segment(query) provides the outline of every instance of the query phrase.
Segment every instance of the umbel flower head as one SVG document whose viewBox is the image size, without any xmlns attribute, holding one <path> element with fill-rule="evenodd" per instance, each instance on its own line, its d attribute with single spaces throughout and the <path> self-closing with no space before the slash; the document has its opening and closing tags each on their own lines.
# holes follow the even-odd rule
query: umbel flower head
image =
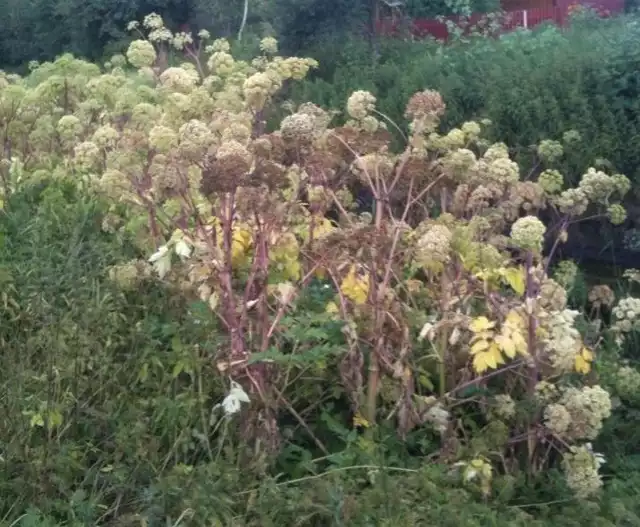
<svg viewBox="0 0 640 527">
<path fill-rule="evenodd" d="M 561 191 L 564 183 L 564 179 L 562 174 L 556 170 L 549 169 L 543 171 L 538 178 L 538 182 L 545 192 L 549 194 L 555 194 Z"/>
<path fill-rule="evenodd" d="M 352 93 L 347 102 L 347 112 L 352 119 L 359 120 L 364 120 L 375 108 L 376 99 L 370 92 L 361 90 Z"/>
<path fill-rule="evenodd" d="M 445 225 L 434 225 L 427 230 L 418 240 L 416 249 L 415 260 L 420 265 L 429 267 L 432 264 L 441 264 L 447 261 L 452 237 L 451 231 Z"/>
<path fill-rule="evenodd" d="M 542 249 L 546 227 L 536 216 L 527 216 L 517 220 L 512 226 L 511 231 L 511 241 L 518 247 L 527 251 L 540 252 Z"/>
<path fill-rule="evenodd" d="M 271 55 L 275 55 L 278 51 L 278 40 L 273 37 L 264 37 L 260 42 L 260 49 L 263 53 Z"/>
<path fill-rule="evenodd" d="M 564 455 L 563 464 L 568 485 L 579 499 L 584 499 L 594 495 L 599 491 L 603 484 L 599 471 L 605 461 L 603 456 L 592 451 L 590 443 L 582 446 L 572 446 L 570 451 Z"/>
<path fill-rule="evenodd" d="M 618 395 L 627 400 L 636 401 L 640 399 L 640 372 L 634 368 L 627 366 L 623 366 L 616 372 L 615 385 Z"/>
<path fill-rule="evenodd" d="M 620 300 L 613 310 L 613 314 L 615 318 L 615 323 L 614 328 L 625 333 L 634 330 L 638 327 L 638 319 L 640 319 L 640 299 L 632 297 L 627 297 Z"/>
<path fill-rule="evenodd" d="M 555 281 L 562 285 L 566 289 L 570 289 L 573 285 L 578 275 L 579 270 L 577 265 L 573 261 L 569 260 L 562 260 L 558 265 L 555 270 L 554 277 Z"/>
<path fill-rule="evenodd" d="M 415 120 L 430 116 L 434 116 L 438 117 L 444 114 L 446 107 L 441 95 L 439 92 L 432 90 L 426 90 L 415 94 L 410 98 L 405 111 L 405 117 Z"/>
<path fill-rule="evenodd" d="M 135 40 L 130 45 L 126 54 L 128 60 L 130 64 L 137 68 L 148 67 L 153 65 L 156 59 L 156 52 L 153 44 L 145 40 Z"/>
<path fill-rule="evenodd" d="M 281 131 L 283 139 L 303 141 L 309 141 L 313 138 L 314 130 L 314 121 L 312 116 L 305 113 L 295 113 L 284 118 L 281 123 Z"/>
<path fill-rule="evenodd" d="M 564 153 L 564 149 L 561 143 L 557 141 L 551 140 L 543 140 L 539 145 L 537 150 L 538 154 L 542 160 L 551 163 L 561 158 Z"/>
</svg>

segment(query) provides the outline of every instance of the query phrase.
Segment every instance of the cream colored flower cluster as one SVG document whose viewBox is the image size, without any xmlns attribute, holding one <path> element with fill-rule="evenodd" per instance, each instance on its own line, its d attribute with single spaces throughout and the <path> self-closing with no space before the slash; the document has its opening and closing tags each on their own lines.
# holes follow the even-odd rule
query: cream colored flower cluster
<svg viewBox="0 0 640 527">
<path fill-rule="evenodd" d="M 545 277 L 542 281 L 539 292 L 540 302 L 540 307 L 543 309 L 554 312 L 561 312 L 565 309 L 567 302 L 567 292 L 559 283 L 551 278 Z"/>
<path fill-rule="evenodd" d="M 103 149 L 107 149 L 115 147 L 120 135 L 117 130 L 110 125 L 106 124 L 97 128 L 93 135 L 92 139 L 94 143 Z"/>
<path fill-rule="evenodd" d="M 564 154 L 564 149 L 561 143 L 557 141 L 553 140 L 544 140 L 538 145 L 537 152 L 539 157 L 544 161 L 548 163 L 552 163 L 556 161 L 561 158 Z"/>
<path fill-rule="evenodd" d="M 534 214 L 538 211 L 546 208 L 546 200 L 545 193 L 541 186 L 536 182 L 528 181 L 519 181 L 510 186 L 505 199 L 500 205 L 500 209 L 504 212 L 505 217 L 508 221 L 512 221 L 518 218 L 523 210 L 526 214 Z"/>
<path fill-rule="evenodd" d="M 405 111 L 405 116 L 413 121 L 421 120 L 433 116 L 440 116 L 443 114 L 446 107 L 441 95 L 439 92 L 432 90 L 427 90 L 414 94 L 408 101 Z"/>
<path fill-rule="evenodd" d="M 304 79 L 310 70 L 318 67 L 318 62 L 313 59 L 308 58 L 290 57 L 285 58 L 279 57 L 274 57 L 272 62 L 268 63 L 267 71 L 273 74 L 274 73 L 283 79 L 287 79 L 300 80 Z"/>
<path fill-rule="evenodd" d="M 236 141 L 230 140 L 221 144 L 216 153 L 216 157 L 221 160 L 233 158 L 240 158 L 249 165 L 251 164 L 253 157 L 247 148 L 247 147 Z"/>
<path fill-rule="evenodd" d="M 514 183 L 520 180 L 520 172 L 519 165 L 514 161 L 508 157 L 500 157 L 490 161 L 487 167 L 486 177 L 487 176 L 489 180 L 499 183 Z"/>
<path fill-rule="evenodd" d="M 74 151 L 74 163 L 78 169 L 87 171 L 93 169 L 100 156 L 100 148 L 93 142 L 89 141 L 85 141 L 75 146 Z"/>
<path fill-rule="evenodd" d="M 554 280 L 566 289 L 570 289 L 574 284 L 579 270 L 577 264 L 570 260 L 562 260 L 557 266 L 554 272 Z"/>
<path fill-rule="evenodd" d="M 609 307 L 614 304 L 615 298 L 615 294 L 609 286 L 605 285 L 596 285 L 589 291 L 588 295 L 588 299 L 595 307 L 599 307 L 604 306 Z"/>
<path fill-rule="evenodd" d="M 274 93 L 279 88 L 279 82 L 271 75 L 265 72 L 259 72 L 252 75 L 244 81 L 243 92 L 246 100 L 251 108 L 256 111 L 262 110 L 270 95 Z"/>
<path fill-rule="evenodd" d="M 481 126 L 478 122 L 474 121 L 467 121 L 462 124 L 461 129 L 464 133 L 468 141 L 469 140 L 474 140 L 478 139 L 482 132 Z"/>
<path fill-rule="evenodd" d="M 476 184 L 487 185 L 497 185 L 501 190 L 506 185 L 511 185 L 520 181 L 520 170 L 518 164 L 510 158 L 508 148 L 502 143 L 495 143 L 490 146 L 476 162 L 471 169 L 468 177 Z M 445 141 L 441 147 L 448 147 Z M 463 135 L 466 142 L 466 135 Z"/>
<path fill-rule="evenodd" d="M 563 214 L 576 215 L 582 215 L 587 209 L 589 205 L 589 201 L 583 190 L 579 188 L 571 188 L 564 191 L 559 195 L 554 200 L 559 209 Z"/>
<path fill-rule="evenodd" d="M 564 388 L 558 401 L 548 405 L 544 411 L 544 418 L 545 426 L 557 436 L 567 441 L 595 439 L 602 428 L 604 420 L 610 416 L 612 407 L 609 393 L 601 387 L 597 386 L 585 386 L 579 389 L 574 387 Z"/>
<path fill-rule="evenodd" d="M 614 195 L 623 198 L 630 189 L 630 182 L 626 176 L 620 174 L 608 175 L 591 167 L 582 177 L 578 187 L 573 189 L 567 189 L 558 196 L 555 201 L 561 212 L 567 214 L 580 215 L 586 211 L 590 202 L 608 206 L 607 213 L 613 224 L 622 224 L 626 218 L 626 212 L 621 204 L 610 204 L 609 199 Z"/>
<path fill-rule="evenodd" d="M 564 177 L 559 171 L 551 169 L 544 170 L 539 176 L 538 181 L 539 185 L 549 194 L 556 194 L 560 192 L 564 184 Z"/>
<path fill-rule="evenodd" d="M 187 47 L 193 44 L 193 38 L 191 34 L 183 32 L 180 32 L 173 35 L 171 42 L 174 48 L 178 50 L 182 50 Z"/>
<path fill-rule="evenodd" d="M 546 334 L 543 339 L 548 355 L 551 364 L 556 371 L 565 373 L 573 371 L 575 362 L 576 355 L 580 350 L 582 344 L 580 332 L 575 328 L 575 319 L 579 312 L 573 310 L 565 309 L 565 310 L 549 312 L 541 321 Z"/>
<path fill-rule="evenodd" d="M 570 451 L 564 454 L 563 459 L 563 466 L 568 486 L 575 494 L 577 498 L 584 499 L 588 498 L 598 493 L 601 488 L 603 483 L 599 470 L 604 463 L 604 458 L 600 454 L 594 453 L 589 445 L 572 446 Z"/>
<path fill-rule="evenodd" d="M 135 288 L 140 281 L 151 277 L 152 273 L 152 268 L 146 261 L 140 260 L 134 260 L 121 264 L 113 266 L 108 269 L 108 278 L 120 288 L 124 290 L 130 290 Z"/>
<path fill-rule="evenodd" d="M 431 148 L 446 151 L 459 149 L 465 147 L 468 141 L 467 136 L 460 128 L 454 128 L 447 132 L 444 136 L 434 132 L 428 136 L 428 144 Z"/>
<path fill-rule="evenodd" d="M 148 137 L 150 146 L 159 153 L 167 153 L 172 149 L 176 147 L 178 142 L 178 138 L 176 133 L 173 129 L 163 125 L 157 125 L 150 129 Z"/>
<path fill-rule="evenodd" d="M 500 420 L 508 421 L 514 417 L 516 412 L 516 406 L 515 402 L 509 394 L 498 394 L 493 399 L 493 405 L 491 409 L 491 414 L 496 416 Z"/>
<path fill-rule="evenodd" d="M 306 142 L 310 142 L 314 138 L 315 125 L 313 117 L 311 115 L 304 113 L 294 113 L 294 114 L 287 116 L 281 121 L 280 130 L 284 139 Z"/>
<path fill-rule="evenodd" d="M 627 212 L 625 208 L 620 204 L 616 203 L 611 205 L 607 208 L 607 215 L 610 221 L 614 225 L 619 225 L 623 224 L 626 220 L 627 216 Z"/>
<path fill-rule="evenodd" d="M 375 109 L 376 99 L 370 92 L 361 90 L 355 92 L 348 98 L 346 107 L 347 113 L 351 119 L 347 124 L 352 126 L 359 127 L 368 132 L 374 132 L 380 128 L 384 128 L 384 124 L 372 115 Z"/>
<path fill-rule="evenodd" d="M 162 17 L 156 13 L 151 13 L 143 18 L 143 27 L 149 31 L 148 39 L 152 42 L 167 42 L 172 39 L 173 35 L 165 26 Z M 134 27 L 130 25 L 130 29 L 137 28 L 137 23 Z"/>
<path fill-rule="evenodd" d="M 433 225 L 417 240 L 415 258 L 416 263 L 420 265 L 427 266 L 431 263 L 443 263 L 448 260 L 452 237 L 452 233 L 449 228 L 443 225 Z"/>
<path fill-rule="evenodd" d="M 274 55 L 278 52 L 278 40 L 273 37 L 264 37 L 260 42 L 260 49 L 263 53 L 267 54 Z"/>
<path fill-rule="evenodd" d="M 640 320 L 640 298 L 627 297 L 620 300 L 617 305 L 613 309 L 613 315 L 615 319 L 614 329 L 626 333 L 636 330 L 638 328 Z"/>
<path fill-rule="evenodd" d="M 233 73 L 236 65 L 235 61 L 231 54 L 226 51 L 213 51 L 209 57 L 207 65 L 211 73 L 220 77 L 225 77 Z"/>
<path fill-rule="evenodd" d="M 593 168 L 589 168 L 587 172 L 583 175 L 579 184 L 579 188 L 583 191 L 586 197 L 591 201 L 601 203 L 606 203 L 610 195 L 616 191 L 615 183 L 613 178 L 602 171 L 598 171 Z"/>
<path fill-rule="evenodd" d="M 172 91 L 188 94 L 193 90 L 200 80 L 200 76 L 194 68 L 184 67 L 169 67 L 160 74 L 159 79 L 162 86 L 167 88 Z"/>
<path fill-rule="evenodd" d="M 435 401 L 434 397 L 429 397 L 424 401 L 428 404 L 432 404 L 424 416 L 424 420 L 432 425 L 435 430 L 441 434 L 444 434 L 448 429 L 450 422 L 450 413 L 443 405 L 441 401 Z"/>
<path fill-rule="evenodd" d="M 433 132 L 429 134 L 425 143 L 429 148 L 442 151 L 446 154 L 454 154 L 459 149 L 465 149 L 473 143 L 477 143 L 482 131 L 480 124 L 474 121 L 469 121 L 464 123 L 460 128 L 453 128 L 443 135 Z M 412 131 L 416 131 L 419 133 L 430 131 L 430 127 L 423 130 L 419 127 L 415 130 L 412 127 Z M 437 119 L 437 115 L 431 117 Z M 414 136 L 414 143 L 416 138 Z M 474 154 L 474 161 L 476 160 Z"/>
<path fill-rule="evenodd" d="M 467 180 L 470 172 L 477 162 L 477 158 L 473 151 L 465 148 L 459 148 L 446 153 L 441 160 L 441 163 L 444 169 L 453 180 L 461 182 Z"/>
<path fill-rule="evenodd" d="M 375 185 L 376 180 L 389 180 L 392 175 L 394 166 L 392 159 L 387 156 L 380 154 L 372 153 L 356 158 L 352 164 L 352 171 L 364 185 Z"/>
<path fill-rule="evenodd" d="M 640 371 L 630 366 L 623 366 L 616 372 L 615 381 L 616 392 L 623 398 L 627 400 L 636 401 L 640 399 Z"/>
<path fill-rule="evenodd" d="M 546 231 L 545 225 L 536 216 L 527 216 L 517 220 L 512 226 L 510 236 L 513 243 L 518 247 L 526 251 L 541 252 Z"/>
<path fill-rule="evenodd" d="M 204 158 L 209 149 L 216 144 L 216 138 L 210 128 L 202 121 L 195 119 L 191 119 L 180 127 L 178 131 L 179 147 L 180 154 L 186 159 L 196 162 Z"/>
<path fill-rule="evenodd" d="M 152 43 L 146 40 L 134 40 L 129 46 L 126 53 L 126 57 L 130 64 L 137 68 L 149 67 L 153 65 L 157 57 L 156 51 Z"/>
<path fill-rule="evenodd" d="M 100 190 L 108 197 L 115 202 L 125 201 L 126 198 L 132 195 L 133 191 L 131 180 L 121 171 L 114 169 L 107 169 L 102 175 L 99 181 Z"/>
<path fill-rule="evenodd" d="M 543 380 L 537 383 L 535 387 L 535 397 L 537 401 L 541 404 L 548 404 L 553 401 L 557 399 L 560 393 L 558 388 L 556 384 Z"/>
<path fill-rule="evenodd" d="M 82 123 L 78 117 L 74 115 L 64 115 L 58 120 L 56 128 L 61 140 L 65 143 L 73 143 L 79 138 L 83 131 L 84 127 Z"/>
</svg>

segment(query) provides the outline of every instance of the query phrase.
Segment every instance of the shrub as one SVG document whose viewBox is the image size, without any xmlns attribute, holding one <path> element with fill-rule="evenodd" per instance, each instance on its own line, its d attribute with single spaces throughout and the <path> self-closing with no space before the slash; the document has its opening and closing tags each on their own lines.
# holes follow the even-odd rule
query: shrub
<svg viewBox="0 0 640 527">
<path fill-rule="evenodd" d="M 598 21 L 576 21 L 569 30 L 547 26 L 531 31 L 516 31 L 497 39 L 475 38 L 469 43 L 442 47 L 429 42 L 383 42 L 377 67 L 373 67 L 364 42 L 356 53 L 353 44 L 336 60 L 339 50 L 334 50 L 332 67 L 328 71 L 325 64 L 319 75 L 291 88 L 295 101 L 311 101 L 324 107 L 335 107 L 355 89 L 368 89 L 377 97 L 379 110 L 396 122 L 403 122 L 404 103 L 415 92 L 427 88 L 439 91 L 447 104 L 448 111 L 443 121 L 444 128 L 459 126 L 465 121 L 487 118 L 493 123 L 487 132 L 490 139 L 507 143 L 518 162 L 527 170 L 534 166 L 528 155 L 529 147 L 547 138 L 557 138 L 569 129 L 579 132 L 582 140 L 576 143 L 558 166 L 573 184 L 595 159 L 607 160 L 614 168 L 628 175 L 635 183 L 638 179 L 637 112 L 636 75 L 639 57 L 633 43 L 638 39 L 638 28 L 633 15 Z"/>
<path fill-rule="evenodd" d="M 274 132 L 265 129 L 277 94 L 286 83 L 301 80 L 315 64 L 314 60 L 278 57 L 276 40 L 264 39 L 261 54 L 250 62 L 234 59 L 225 40 L 215 40 L 200 55 L 187 37 L 169 32 L 158 15 L 150 15 L 127 53 L 133 71 L 113 60 L 109 72 L 70 57 L 35 67 L 28 77 L 5 76 L 0 98 L 3 139 L 12 154 L 1 166 L 8 214 L 24 188 L 48 182 L 49 202 L 74 212 L 55 188 L 66 188 L 103 209 L 100 239 L 126 244 L 128 255 L 102 264 L 114 296 L 118 303 L 107 309 L 103 339 L 87 330 L 84 344 L 69 345 L 79 335 L 70 313 L 55 342 L 60 348 L 46 378 L 30 377 L 31 387 L 13 412 L 34 454 L 11 453 L 34 471 L 50 468 L 53 475 L 43 483 L 64 499 L 90 506 L 82 521 L 95 523 L 117 514 L 122 495 L 149 521 L 229 522 L 236 512 L 239 488 L 251 495 L 246 522 L 284 521 L 277 511 L 255 518 L 250 506 L 258 492 L 268 493 L 271 469 L 296 457 L 320 478 L 348 470 L 361 471 L 357 489 L 372 485 L 372 502 L 379 491 L 375 478 L 393 470 L 384 460 L 394 456 L 406 465 L 410 447 L 440 462 L 437 468 L 465 488 L 444 493 L 443 509 L 471 495 L 497 499 L 519 477 L 534 483 L 563 470 L 568 487 L 582 501 L 601 493 L 603 457 L 591 448 L 613 408 L 609 392 L 599 383 L 593 364 L 604 337 L 615 346 L 637 329 L 636 300 L 625 298 L 616 304 L 602 287 L 588 297 L 595 311 L 587 317 L 566 307 L 572 276 L 566 272 L 563 284 L 549 277 L 547 260 L 566 239 L 568 226 L 587 213 L 618 221 L 625 211 L 619 203 L 631 187 L 627 177 L 589 167 L 573 188 L 555 167 L 572 143 L 543 139 L 531 151 L 546 170 L 526 181 L 505 145 L 483 139 L 483 124 L 471 120 L 445 133 L 439 131 L 446 108 L 440 93 L 428 89 L 411 95 L 403 113 L 410 122 L 402 150 L 391 149 L 392 137 L 370 91 L 357 90 L 346 99 L 347 122 L 332 127 L 332 114 L 309 102 L 292 108 Z M 66 486 L 87 463 L 63 464 L 64 456 L 51 458 L 66 434 L 72 434 L 82 446 L 68 457 L 90 459 L 93 494 L 76 493 Z M 347 522 L 346 503 L 335 509 L 336 486 L 331 485 L 322 504 L 304 502 L 292 509 L 324 525 L 332 513 Z M 169 68 L 158 59 L 169 46 L 186 47 L 195 62 Z M 99 398 L 99 419 L 78 420 L 79 400 Z M 433 487 L 414 467 L 395 467 L 414 488 Z M 356 195 L 369 194 L 371 208 L 358 210 Z M 395 518 L 414 524 L 417 516 L 400 508 Z M 602 320 L 600 306 L 614 307 L 611 325 Z M 77 350 L 99 350 L 98 362 Z M 7 380 L 19 394 L 22 376 Z M 110 503 L 103 519 L 95 503 Z M 127 386 L 132 400 L 123 401 L 121 386 Z M 516 510 L 509 521 L 527 518 Z M 85 426 L 99 424 L 88 437 Z M 262 478 L 258 489 L 247 480 Z M 63 225 L 77 223 L 72 213 Z M 31 500 L 35 489 L 24 483 Z"/>
</svg>

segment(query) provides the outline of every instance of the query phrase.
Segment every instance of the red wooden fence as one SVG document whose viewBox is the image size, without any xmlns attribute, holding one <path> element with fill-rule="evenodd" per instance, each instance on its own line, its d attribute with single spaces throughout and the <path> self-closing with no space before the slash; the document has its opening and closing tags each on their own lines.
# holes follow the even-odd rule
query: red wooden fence
<svg viewBox="0 0 640 527">
<path fill-rule="evenodd" d="M 519 28 L 532 28 L 544 22 L 551 22 L 560 26 L 565 26 L 573 10 L 582 6 L 594 9 L 603 18 L 624 11 L 625 0 L 588 0 L 582 1 L 578 4 L 575 0 L 557 0 L 555 7 L 547 7 L 513 11 L 509 11 L 499 14 L 497 20 L 500 28 L 499 32 L 504 33 Z M 433 19 L 416 19 L 409 22 L 408 27 L 404 26 L 402 21 L 390 19 L 383 19 L 378 22 L 378 30 L 380 34 L 387 36 L 397 36 L 407 31 L 413 36 L 417 38 L 433 37 L 439 40 L 446 41 L 449 37 L 447 22 L 452 22 L 462 28 L 467 33 L 487 27 L 488 19 L 486 14 L 476 13 L 465 19 L 456 16 L 446 17 L 445 21 Z"/>
</svg>

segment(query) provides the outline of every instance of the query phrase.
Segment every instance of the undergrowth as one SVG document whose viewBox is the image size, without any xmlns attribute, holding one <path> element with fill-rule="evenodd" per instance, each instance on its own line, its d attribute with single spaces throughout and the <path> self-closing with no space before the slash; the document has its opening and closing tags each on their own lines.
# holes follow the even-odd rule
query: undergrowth
<svg viewBox="0 0 640 527">
<path fill-rule="evenodd" d="M 265 128 L 278 89 L 305 76 L 315 60 L 279 57 L 276 39 L 264 38 L 252 63 L 234 59 L 227 41 L 217 40 L 205 48 L 206 63 L 188 35 L 170 33 L 157 15 L 148 15 L 126 55 L 112 58 L 106 74 L 97 66 L 65 56 L 53 63 L 34 65 L 28 77 L 0 76 L 0 110 L 5 148 L 0 161 L 3 197 L 0 231 L 1 326 L 0 515 L 1 525 L 244 526 L 281 525 L 640 526 L 638 436 L 640 373 L 632 366 L 640 316 L 640 300 L 631 296 L 640 271 L 627 271 L 624 287 L 591 286 L 573 262 L 547 262 L 570 235 L 569 226 L 588 214 L 618 224 L 626 220 L 622 200 L 632 186 L 625 175 L 588 168 L 573 189 L 556 165 L 580 150 L 581 133 L 559 129 L 527 150 L 544 171 L 523 176 L 506 145 L 485 140 L 480 122 L 468 122 L 442 136 L 437 131 L 446 106 L 439 92 L 425 90 L 410 96 L 404 114 L 413 121 L 403 150 L 395 151 L 373 94 L 357 90 L 345 102 L 351 121 L 333 128 L 332 114 L 310 103 L 293 108 L 275 132 Z M 167 68 L 161 58 L 170 44 L 191 54 L 194 62 Z M 364 188 L 373 196 L 370 211 L 359 210 L 354 196 Z"/>
<path fill-rule="evenodd" d="M 401 442 L 392 430 L 378 430 L 373 443 L 362 443 L 361 433 L 340 425 L 340 396 L 323 401 L 311 426 L 332 452 L 322 457 L 299 425 L 286 414 L 279 417 L 287 440 L 277 460 L 240 471 L 243 444 L 222 441 L 208 446 L 201 430 L 217 425 L 209 404 L 224 397 L 224 390 L 207 355 L 217 347 L 215 321 L 199 305 L 180 302 L 159 283 L 151 283 L 129 295 L 113 288 L 106 279 L 104 269 L 138 254 L 130 239 L 105 234 L 101 227 L 106 209 L 99 201 L 86 199 L 72 185 L 57 183 L 30 186 L 13 195 L 0 219 L 2 276 L 3 323 L 0 329 L 3 363 L 0 373 L 2 410 L 0 464 L 0 524 L 28 527 L 102 525 L 305 525 L 376 525 L 509 526 L 640 525 L 640 507 L 635 499 L 640 488 L 639 428 L 640 411 L 627 407 L 618 409 L 603 431 L 600 449 L 610 461 L 602 503 L 575 503 L 560 474 L 548 473 L 536 479 L 497 477 L 491 505 L 473 491 L 461 489 L 456 478 L 430 459 L 438 445 L 421 430 Z M 327 292 L 317 283 L 303 305 L 309 311 L 321 311 Z M 309 331 L 303 320 L 291 331 Z"/>
</svg>

